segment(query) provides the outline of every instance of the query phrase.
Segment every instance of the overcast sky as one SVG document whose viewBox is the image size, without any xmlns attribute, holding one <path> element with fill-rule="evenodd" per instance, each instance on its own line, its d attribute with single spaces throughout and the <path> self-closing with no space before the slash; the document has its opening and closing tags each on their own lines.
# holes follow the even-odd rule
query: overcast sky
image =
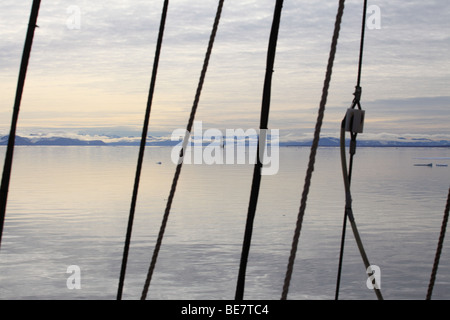
<svg viewBox="0 0 450 320">
<path fill-rule="evenodd" d="M 143 122 L 163 1 L 132 1 L 42 0 L 20 115 L 18 134 L 60 132 L 139 135 Z M 366 36 L 362 85 L 362 106 L 366 111 L 365 137 L 395 134 L 450 139 L 450 2 L 441 0 L 421 0 L 399 1 L 375 0 L 368 3 L 380 9 L 379 19 L 374 20 L 376 12 L 367 13 L 371 23 L 378 23 L 378 29 L 366 29 Z M 196 119 L 203 122 L 203 128 L 258 128 L 268 42 L 275 0 L 226 0 Z M 337 8 L 338 1 L 289 0 L 284 2 L 275 65 L 269 128 L 279 129 L 282 137 L 308 137 L 312 135 L 317 115 Z M 193 101 L 217 6 L 218 0 L 171 0 L 170 4 L 150 124 L 150 134 L 170 133 L 177 128 L 185 128 Z M 347 0 L 323 128 L 323 135 L 336 135 L 341 121 L 351 103 L 356 82 L 363 1 Z M 6 134 L 9 129 L 22 52 L 32 1 L 3 0 L 0 4 L 0 134 Z"/>
</svg>

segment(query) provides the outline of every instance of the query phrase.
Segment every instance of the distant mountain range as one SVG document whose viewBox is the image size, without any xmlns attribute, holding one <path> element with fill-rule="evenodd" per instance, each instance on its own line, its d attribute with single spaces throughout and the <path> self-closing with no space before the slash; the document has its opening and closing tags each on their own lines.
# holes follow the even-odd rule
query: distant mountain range
<svg viewBox="0 0 450 320">
<path fill-rule="evenodd" d="M 358 147 L 450 147 L 450 140 L 437 140 L 439 141 L 423 138 L 425 139 L 412 139 L 398 138 L 398 140 L 370 140 L 358 139 L 357 143 Z M 340 141 L 338 138 L 326 137 L 322 137 L 319 142 L 319 146 L 330 147 L 336 147 L 340 145 Z M 293 141 L 291 142 L 280 142 L 280 146 L 310 146 L 312 143 L 312 141 L 297 142 Z M 348 145 L 349 141 L 347 138 L 346 144 Z"/>
<path fill-rule="evenodd" d="M 16 136 L 15 144 L 18 146 L 140 146 L 140 139 L 117 139 L 111 142 L 100 140 L 87 140 L 63 137 L 37 137 L 29 138 Z M 420 138 L 412 139 L 399 138 L 396 140 L 368 140 L 358 139 L 357 143 L 359 147 L 450 147 L 450 140 L 439 140 L 437 141 L 425 138 L 421 139 Z M 179 141 L 172 141 L 169 139 L 158 137 L 149 137 L 147 141 L 147 145 L 152 146 L 174 146 L 180 143 Z M 320 138 L 319 146 L 326 147 L 338 147 L 340 144 L 339 138 L 327 137 Z M 311 146 L 312 141 L 287 141 L 278 143 L 281 146 Z M 0 145 L 7 145 L 8 141 L 8 136 L 2 136 L 0 139 Z"/>
<path fill-rule="evenodd" d="M 15 145 L 20 146 L 104 146 L 108 144 L 100 140 L 91 141 L 61 137 L 41 138 L 33 138 L 33 139 L 17 136 L 16 135 Z M 9 136 L 4 136 L 0 138 L 0 145 L 7 145 Z"/>
</svg>

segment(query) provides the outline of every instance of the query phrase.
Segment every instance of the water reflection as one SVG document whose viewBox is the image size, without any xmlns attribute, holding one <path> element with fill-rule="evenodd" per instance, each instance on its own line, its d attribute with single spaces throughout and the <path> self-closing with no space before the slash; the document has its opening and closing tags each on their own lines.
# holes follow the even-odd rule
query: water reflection
<svg viewBox="0 0 450 320">
<path fill-rule="evenodd" d="M 115 299 L 137 157 L 137 147 L 18 147 L 16 152 L 0 261 L 0 298 L 71 299 Z M 450 179 L 450 170 L 445 167 L 422 168 L 413 166 L 416 157 L 449 157 L 449 149 L 359 148 L 355 160 L 352 188 L 356 221 L 371 262 L 381 267 L 383 296 L 387 299 L 424 299 L 435 252 Z M 184 165 L 149 295 L 149 299 L 233 299 L 253 169 L 253 165 Z M 263 177 L 250 254 L 245 297 L 249 299 L 279 299 L 298 212 L 309 153 L 309 148 L 281 148 L 280 169 L 277 175 Z M 293 299 L 333 299 L 335 286 L 344 204 L 344 196 L 338 148 L 320 148 L 307 205 L 289 297 Z M 147 150 L 142 176 L 124 292 L 124 299 L 139 299 L 169 191 L 175 167 L 171 161 L 169 148 L 152 147 Z M 375 299 L 373 292 L 367 289 L 364 267 L 349 228 L 347 236 L 340 298 L 345 299 Z M 439 269 L 434 298 L 448 299 L 450 266 L 444 265 L 450 249 L 444 245 L 442 264 Z M 82 273 L 82 290 L 68 290 L 66 268 L 70 265 L 79 265 Z"/>
</svg>

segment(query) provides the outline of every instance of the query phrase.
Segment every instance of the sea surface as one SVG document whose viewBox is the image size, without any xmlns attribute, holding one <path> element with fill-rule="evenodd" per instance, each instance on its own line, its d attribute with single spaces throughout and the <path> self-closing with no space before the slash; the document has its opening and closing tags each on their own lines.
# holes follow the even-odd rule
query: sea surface
<svg viewBox="0 0 450 320">
<path fill-rule="evenodd" d="M 16 147 L 3 238 L 0 253 L 0 299 L 116 299 L 117 290 L 138 153 L 138 147 L 32 147 Z M 450 148 L 358 148 L 354 161 L 352 181 L 353 210 L 360 235 L 371 264 L 379 267 L 381 291 L 385 299 L 425 300 L 437 246 L 450 183 L 450 167 L 435 164 L 450 164 Z M 253 164 L 185 164 L 182 170 L 163 242 L 147 298 L 156 300 L 163 299 L 234 299 L 253 170 Z M 310 151 L 309 147 L 281 147 L 278 174 L 263 176 L 248 264 L 244 299 L 280 299 L 299 208 Z M 334 300 L 344 211 L 345 196 L 338 148 L 319 148 L 317 156 L 288 297 L 293 300 L 315 299 Z M 139 299 L 141 294 L 175 170 L 170 147 L 147 147 L 140 185 L 124 289 L 123 299 Z M 374 292 L 367 287 L 367 274 L 348 223 L 339 298 L 343 300 L 362 299 L 376 299 Z M 448 234 L 445 239 L 432 299 L 450 299 L 450 246 Z M 414 165 L 432 163 L 432 167 Z M 3 159 L 5 150 L 3 146 L 0 150 Z"/>
</svg>

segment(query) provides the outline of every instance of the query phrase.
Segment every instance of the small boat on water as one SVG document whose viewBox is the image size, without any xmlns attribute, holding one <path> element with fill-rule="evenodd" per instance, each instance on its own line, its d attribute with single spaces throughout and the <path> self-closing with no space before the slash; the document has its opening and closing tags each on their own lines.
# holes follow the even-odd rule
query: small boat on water
<svg viewBox="0 0 450 320">
<path fill-rule="evenodd" d="M 429 164 L 414 164 L 414 166 L 423 166 L 432 167 L 433 164 L 431 163 L 427 163 Z"/>
<path fill-rule="evenodd" d="M 436 164 L 437 167 L 448 167 L 448 164 Z"/>
</svg>

